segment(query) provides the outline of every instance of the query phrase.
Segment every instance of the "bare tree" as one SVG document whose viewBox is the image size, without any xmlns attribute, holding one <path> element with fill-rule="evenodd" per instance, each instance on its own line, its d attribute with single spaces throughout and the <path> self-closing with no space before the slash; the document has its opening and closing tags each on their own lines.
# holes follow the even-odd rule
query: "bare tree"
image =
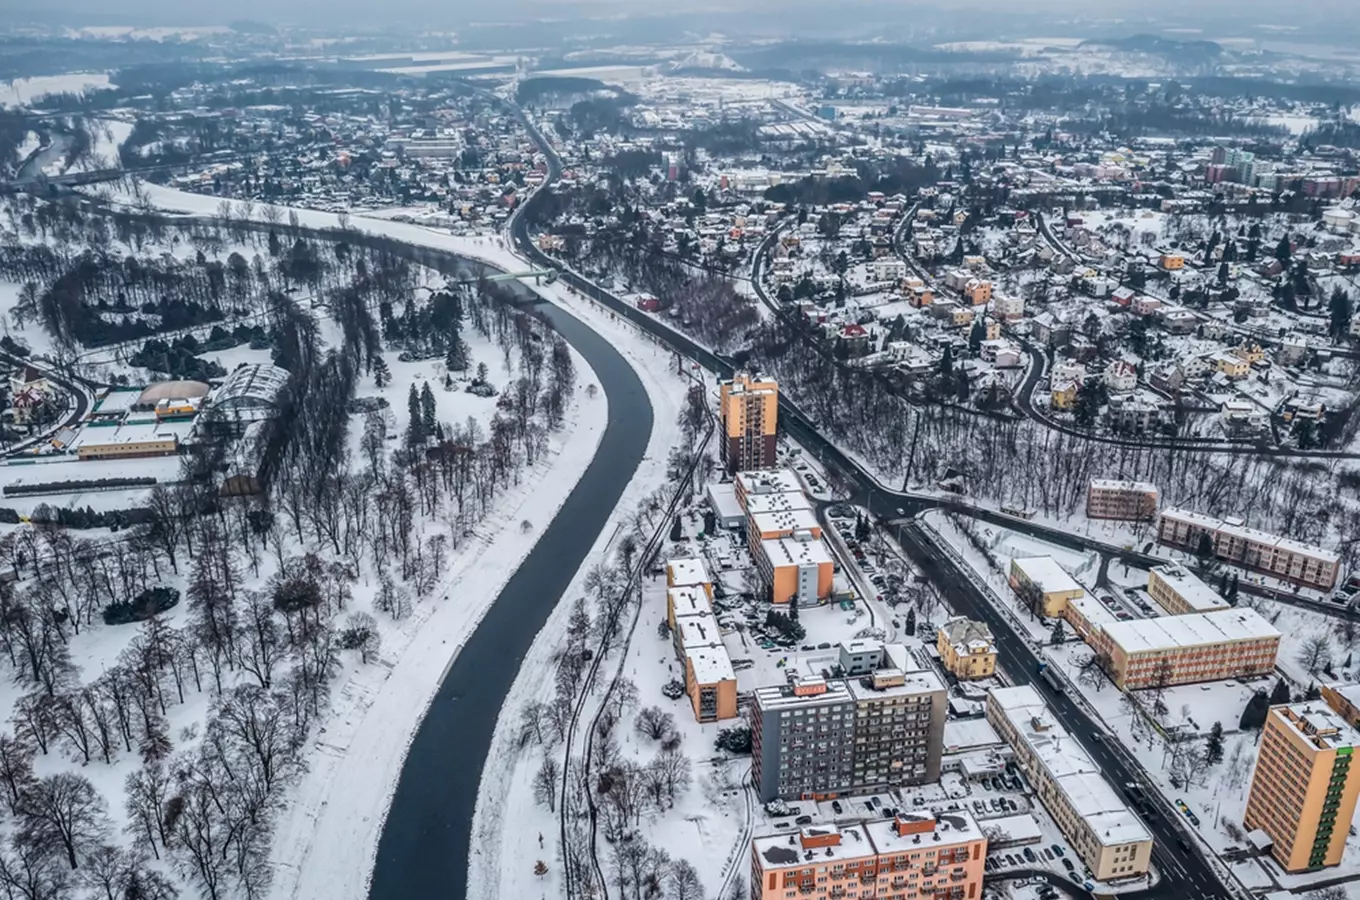
<svg viewBox="0 0 1360 900">
<path fill-rule="evenodd" d="M 87 778 L 74 773 L 60 772 L 38 780 L 21 800 L 20 813 L 24 832 L 38 845 L 51 847 L 64 853 L 71 868 L 78 868 L 79 857 L 89 846 L 98 844 L 109 828 L 105 802 Z"/>
<path fill-rule="evenodd" d="M 127 826 L 127 832 L 136 840 L 145 840 L 146 846 L 157 859 L 161 857 L 157 845 L 158 838 L 161 847 L 168 848 L 170 840 L 167 809 L 173 790 L 169 777 L 163 765 L 158 762 L 153 762 L 129 774 L 125 782 L 128 810 L 131 820 Z"/>
<path fill-rule="evenodd" d="M 47 848 L 24 839 L 23 835 L 14 835 L 7 846 L 0 850 L 0 886 L 4 886 L 6 897 L 16 900 L 62 900 L 66 897 L 70 876 L 68 872 Z"/>
<path fill-rule="evenodd" d="M 1316 676 L 1318 672 L 1328 668 L 1332 665 L 1332 655 L 1329 637 L 1324 633 L 1317 633 L 1305 639 L 1300 646 L 1295 658 L 1299 665 L 1311 676 Z"/>
<path fill-rule="evenodd" d="M 686 860 L 681 859 L 673 862 L 668 873 L 667 881 L 669 889 L 669 893 L 671 900 L 702 900 L 704 895 L 702 882 L 694 866 Z"/>
<path fill-rule="evenodd" d="M 659 740 L 669 733 L 675 730 L 675 721 L 673 715 L 662 710 L 656 706 L 649 706 L 640 710 L 636 718 L 635 727 L 638 733 L 653 740 Z"/>
<path fill-rule="evenodd" d="M 551 753 L 546 753 L 542 763 L 534 778 L 533 785 L 535 799 L 540 803 L 546 805 L 550 812 L 554 812 L 560 772 L 558 762 Z"/>
<path fill-rule="evenodd" d="M 3 790 L 5 801 L 12 815 L 18 813 L 21 798 L 29 791 L 35 780 L 33 769 L 34 751 L 31 745 L 10 735 L 0 735 L 0 790 Z"/>
</svg>

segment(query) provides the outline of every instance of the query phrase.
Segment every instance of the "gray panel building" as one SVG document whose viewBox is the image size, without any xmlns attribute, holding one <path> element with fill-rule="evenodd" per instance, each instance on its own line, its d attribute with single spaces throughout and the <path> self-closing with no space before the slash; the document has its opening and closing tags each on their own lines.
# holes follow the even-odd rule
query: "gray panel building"
<svg viewBox="0 0 1360 900">
<path fill-rule="evenodd" d="M 939 779 L 947 705 L 946 689 L 940 678 L 928 670 L 906 672 L 897 667 L 880 667 L 861 677 L 831 680 L 792 673 L 787 684 L 756 689 L 749 711 L 753 742 L 753 777 L 761 800 L 825 798 L 848 793 L 870 792 L 891 787 L 935 781 Z M 845 669 L 862 671 L 866 658 L 857 666 L 847 658 Z M 893 647 L 905 657 L 905 648 Z M 879 661 L 891 662 L 886 653 Z"/>
</svg>

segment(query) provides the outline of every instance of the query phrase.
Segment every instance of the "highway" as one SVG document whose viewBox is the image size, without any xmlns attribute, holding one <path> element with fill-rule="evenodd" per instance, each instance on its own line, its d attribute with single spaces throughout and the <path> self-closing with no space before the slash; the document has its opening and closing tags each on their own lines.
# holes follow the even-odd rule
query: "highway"
<svg viewBox="0 0 1360 900">
<path fill-rule="evenodd" d="M 897 540 L 914 564 L 939 588 L 953 611 L 989 623 L 998 642 L 999 662 L 1016 683 L 1029 683 L 1038 663 L 1027 643 L 977 590 L 963 572 L 925 537 L 915 522 L 904 522 L 894 527 Z M 853 489 L 850 501 L 865 507 L 878 518 L 911 517 L 928 508 L 955 504 L 885 489 L 817 431 L 783 393 L 779 399 L 781 427 L 825 466 L 836 470 Z M 1156 840 L 1153 860 L 1164 876 L 1160 883 L 1140 896 L 1169 900 L 1230 900 L 1235 896 L 1219 881 L 1199 852 L 1182 848 L 1179 816 L 1169 807 L 1158 807 L 1146 821 Z M 731 362 L 672 330 L 567 268 L 562 273 L 562 281 L 635 323 L 671 348 L 723 377 L 730 377 L 734 368 Z M 1135 763 L 1116 754 L 1109 745 L 1094 737 L 1098 729 L 1093 719 L 1070 698 L 1039 685 L 1058 718 L 1068 727 L 1117 787 L 1129 781 L 1143 783 L 1142 773 Z M 958 504 L 961 511 L 1048 539 L 1087 540 L 1066 533 Z M 529 236 L 526 214 L 514 219 L 510 235 L 519 253 L 539 266 L 555 263 L 537 248 Z M 512 106 L 547 158 L 550 172 L 545 187 L 557 178 L 562 166 L 557 154 L 519 108 Z M 525 203 L 527 211 L 541 193 L 537 193 Z M 1123 556 L 1137 558 L 1143 555 L 1121 550 Z"/>
</svg>

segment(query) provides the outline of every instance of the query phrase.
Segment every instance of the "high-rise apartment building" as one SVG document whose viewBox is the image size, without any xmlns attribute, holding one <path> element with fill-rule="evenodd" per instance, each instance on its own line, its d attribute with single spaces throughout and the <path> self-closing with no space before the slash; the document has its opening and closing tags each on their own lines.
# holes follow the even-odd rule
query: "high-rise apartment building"
<svg viewBox="0 0 1360 900">
<path fill-rule="evenodd" d="M 761 799 L 831 798 L 843 794 L 935 781 L 939 779 L 947 705 L 945 686 L 938 676 L 927 670 L 904 672 L 905 661 L 888 659 L 890 650 L 906 658 L 905 647 L 883 648 L 885 665 L 861 677 L 835 680 L 792 674 L 788 684 L 756 688 L 749 711 L 753 744 L 753 778 Z"/>
<path fill-rule="evenodd" d="M 1339 715 L 1319 701 L 1272 707 L 1267 717 L 1244 819 L 1246 829 L 1263 831 L 1272 839 L 1271 854 L 1286 871 L 1293 872 L 1338 865 L 1341 861 L 1360 790 L 1360 776 L 1354 758 L 1360 734 Z"/>
<path fill-rule="evenodd" d="M 842 900 L 976 900 L 981 897 L 988 840 L 973 817 L 965 811 L 935 812 L 902 813 L 893 818 L 842 827 L 830 826 L 805 827 L 798 834 L 775 834 L 753 838 L 751 846 L 751 900 Z"/>
<path fill-rule="evenodd" d="M 778 411 L 778 388 L 775 379 L 738 372 L 733 378 L 720 383 L 719 414 L 723 432 L 720 448 L 723 463 L 729 473 L 773 467 L 776 461 L 776 435 Z"/>
</svg>

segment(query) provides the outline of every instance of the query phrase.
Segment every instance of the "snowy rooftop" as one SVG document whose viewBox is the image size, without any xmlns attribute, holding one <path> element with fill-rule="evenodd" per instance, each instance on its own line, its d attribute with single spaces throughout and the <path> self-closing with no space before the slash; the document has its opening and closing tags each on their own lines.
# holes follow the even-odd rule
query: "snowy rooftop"
<svg viewBox="0 0 1360 900">
<path fill-rule="evenodd" d="M 985 822 L 989 829 L 998 829 L 1004 836 L 1003 840 L 1019 844 L 1035 842 L 1043 837 L 1042 828 L 1032 815 L 1028 814 L 1016 815 L 989 819 Z"/>
<path fill-rule="evenodd" d="M 668 591 L 669 598 L 676 617 L 687 616 L 710 612 L 710 604 L 706 595 L 700 588 L 689 586 L 677 588 L 673 588 Z"/>
<path fill-rule="evenodd" d="M 667 567 L 670 585 L 674 587 L 707 585 L 711 582 L 703 562 L 697 558 L 681 558 L 667 560 Z"/>
<path fill-rule="evenodd" d="M 1288 727 L 1302 740 L 1321 750 L 1335 750 L 1360 747 L 1360 733 L 1322 701 L 1308 701 L 1274 708 L 1270 712 L 1278 722 Z"/>
<path fill-rule="evenodd" d="M 827 564 L 833 562 L 829 551 L 820 539 L 803 540 L 795 537 L 764 540 L 760 541 L 763 551 L 773 566 Z"/>
<path fill-rule="evenodd" d="M 757 513 L 750 516 L 757 532 L 762 534 L 778 532 L 809 531 L 820 527 L 815 515 L 809 508 L 774 512 Z"/>
<path fill-rule="evenodd" d="M 844 681 L 820 682 L 825 685 L 825 690 L 818 693 L 796 694 L 792 685 L 769 685 L 756 688 L 753 692 L 753 700 L 757 708 L 762 710 L 781 709 L 789 709 L 833 703 L 852 704 L 853 699 Z"/>
<path fill-rule="evenodd" d="M 1120 491 L 1158 494 L 1158 489 L 1155 484 L 1147 482 L 1107 479 L 1091 479 L 1090 486 L 1093 490 Z"/>
<path fill-rule="evenodd" d="M 934 813 L 929 811 L 904 813 L 897 818 L 867 822 L 863 826 L 873 844 L 880 854 L 890 854 L 915 851 L 919 851 L 924 847 L 944 848 L 950 845 L 979 840 L 984 836 L 973 816 L 965 810 Z M 908 826 L 925 827 L 933 821 L 933 830 L 900 835 L 897 826 L 899 821 Z"/>
<path fill-rule="evenodd" d="M 1046 593 L 1057 592 L 1085 591 L 1052 557 L 1046 556 L 1018 558 L 1012 560 L 1013 565 L 1019 568 L 1030 581 Z"/>
<path fill-rule="evenodd" d="M 849 679 L 846 683 L 852 697 L 857 700 L 879 700 L 887 697 L 910 696 L 945 690 L 945 685 L 938 675 L 931 671 L 925 670 L 905 673 L 897 669 L 880 669 L 875 673 L 895 681 L 901 679 L 901 684 L 892 683 L 885 686 L 874 687 L 864 682 L 870 681 L 870 677 Z"/>
<path fill-rule="evenodd" d="M 725 647 L 706 647 L 686 648 L 685 656 L 693 670 L 696 684 L 713 684 L 724 681 L 735 681 L 735 674 Z"/>
<path fill-rule="evenodd" d="M 990 627 L 986 623 L 969 620 L 965 617 L 959 616 L 946 621 L 940 628 L 947 642 L 954 647 L 956 652 L 964 653 L 973 652 L 985 653 L 993 649 L 995 644 Z"/>
<path fill-rule="evenodd" d="M 707 493 L 708 499 L 716 515 L 723 520 L 736 520 L 742 518 L 743 512 L 740 502 L 736 498 L 734 488 L 731 483 L 713 483 L 708 486 Z"/>
<path fill-rule="evenodd" d="M 1104 627 L 1119 622 L 1117 615 L 1094 597 L 1084 596 L 1068 602 L 1084 620 L 1092 625 Z"/>
<path fill-rule="evenodd" d="M 1207 612 L 1223 610 L 1231 606 L 1219 594 L 1183 567 L 1175 564 L 1154 567 L 1153 571 L 1193 610 L 1199 612 Z"/>
<path fill-rule="evenodd" d="M 1107 636 L 1130 654 L 1182 647 L 1189 647 L 1252 640 L 1279 638 L 1281 633 L 1251 608 L 1234 608 L 1229 610 L 1215 613 L 1201 613 L 1117 622 L 1104 626 Z"/>
<path fill-rule="evenodd" d="M 735 475 L 735 482 L 748 497 L 753 494 L 792 492 L 802 492 L 802 487 L 796 475 L 791 469 L 783 468 L 779 469 L 763 469 L 740 472 Z"/>
<path fill-rule="evenodd" d="M 158 421 L 153 418 L 149 420 L 128 421 L 116 426 L 86 426 L 71 445 L 72 450 L 84 447 L 108 447 L 139 444 L 152 441 L 183 440 L 192 432 L 192 423 L 183 421 Z"/>
<path fill-rule="evenodd" d="M 965 719 L 950 719 L 945 723 L 943 745 L 946 751 L 955 752 L 973 748 L 993 746 L 1003 744 L 1002 740 L 991 725 L 985 718 L 969 718 Z"/>
<path fill-rule="evenodd" d="M 1118 845 L 1152 839 L 1144 824 L 1132 813 L 1101 775 L 1099 768 L 1077 741 L 1054 718 L 1036 690 L 1030 684 L 991 691 L 992 701 L 1031 749 L 1035 757 L 1072 806 L 1089 824 L 1097 839 L 1105 845 Z"/>
<path fill-rule="evenodd" d="M 811 826 L 802 829 L 798 834 L 778 834 L 752 839 L 752 849 L 764 869 L 805 865 L 817 865 L 873 858 L 877 853 L 861 826 Z"/>
<path fill-rule="evenodd" d="M 761 494 L 748 494 L 746 498 L 746 512 L 751 515 L 757 515 L 778 512 L 806 510 L 812 510 L 812 503 L 801 490 L 765 493 Z"/>
<path fill-rule="evenodd" d="M 722 647 L 721 635 L 716 621 L 711 612 L 705 610 L 698 613 L 676 617 L 676 626 L 679 633 L 681 646 L 687 650 L 702 647 Z"/>
</svg>

